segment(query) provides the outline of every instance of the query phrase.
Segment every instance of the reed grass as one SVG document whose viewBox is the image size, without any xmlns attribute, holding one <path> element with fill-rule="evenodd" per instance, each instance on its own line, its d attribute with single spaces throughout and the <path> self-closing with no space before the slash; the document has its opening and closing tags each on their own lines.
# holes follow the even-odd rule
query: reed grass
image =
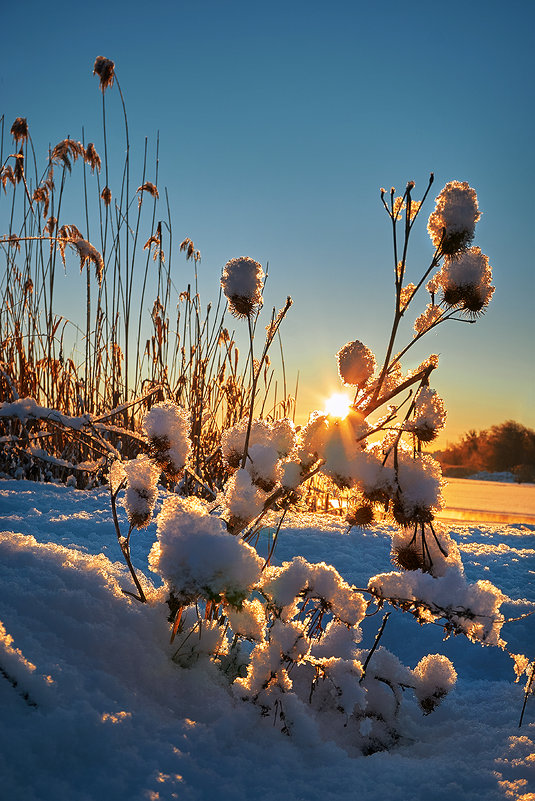
<svg viewBox="0 0 535 801">
<path fill-rule="evenodd" d="M 79 486 L 103 479 L 109 454 L 115 449 L 128 459 L 143 447 L 138 433 L 143 410 L 165 397 L 187 408 L 191 415 L 195 474 L 213 493 L 222 486 L 227 474 L 218 448 L 222 431 L 250 413 L 254 393 L 256 413 L 272 418 L 295 413 L 295 399 L 279 391 L 274 369 L 267 358 L 253 388 L 250 353 L 241 358 L 232 331 L 226 327 L 221 292 L 216 302 L 202 305 L 197 272 L 202 255 L 188 236 L 176 246 L 167 191 L 159 192 L 159 136 L 156 142 L 154 163 L 150 164 L 146 139 L 138 177 L 133 181 L 131 147 L 125 102 L 113 63 L 106 60 L 106 81 L 98 58 L 94 70 L 100 76 L 102 93 L 101 156 L 81 131 L 81 142 L 67 137 L 50 149 L 43 164 L 38 164 L 33 138 L 25 119 L 17 118 L 8 135 L 4 118 L 0 118 L 0 245 L 4 259 L 0 283 L 0 403 L 4 404 L 4 414 L 0 419 L 0 472 L 43 478 L 74 475 Z M 80 313 L 68 319 L 58 311 L 58 278 L 63 268 L 69 270 L 76 254 L 85 276 L 70 304 Z M 5 407 L 24 398 L 33 398 L 40 407 L 85 421 L 80 429 L 65 429 L 45 416 L 23 418 L 18 408 Z M 123 112 L 124 146 L 116 133 L 113 138 L 122 155 L 115 156 L 107 128 L 108 103 L 118 101 Z M 192 267 L 192 279 L 185 289 L 176 286 L 171 265 L 178 255 Z M 80 208 L 79 219 L 70 218 L 70 208 Z M 100 426 L 99 438 L 95 439 L 95 425 Z"/>
</svg>

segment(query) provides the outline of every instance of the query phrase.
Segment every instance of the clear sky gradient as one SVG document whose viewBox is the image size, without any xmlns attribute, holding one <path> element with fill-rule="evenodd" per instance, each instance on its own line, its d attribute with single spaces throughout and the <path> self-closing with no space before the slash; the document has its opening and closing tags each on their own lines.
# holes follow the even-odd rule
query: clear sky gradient
<svg viewBox="0 0 535 801">
<path fill-rule="evenodd" d="M 437 193 L 449 179 L 465 180 L 477 190 L 482 213 L 475 240 L 493 265 L 496 293 L 487 313 L 475 326 L 454 323 L 425 338 L 403 365 L 408 370 L 432 351 L 442 354 L 433 385 L 443 396 L 450 415 L 442 444 L 473 428 L 480 429 L 511 418 L 535 427 L 533 182 L 535 6 L 530 0 L 451 2 L 345 2 L 224 0 L 124 2 L 95 5 L 28 1 L 21 5 L 1 49 L 0 108 L 9 126 L 16 116 L 26 116 L 44 160 L 48 147 L 68 135 L 93 141 L 101 149 L 101 96 L 92 69 L 97 54 L 113 59 L 127 103 L 133 152 L 142 153 L 146 135 L 153 154 L 156 135 L 160 131 L 160 187 L 168 186 L 176 242 L 189 235 L 201 251 L 202 298 L 215 298 L 221 269 L 227 259 L 246 254 L 269 266 L 266 306 L 281 305 L 289 293 L 295 301 L 283 330 L 289 385 L 300 371 L 299 411 L 302 418 L 339 387 L 334 353 L 349 340 L 360 339 L 381 358 L 386 345 L 393 307 L 392 254 L 389 222 L 379 200 L 379 187 L 403 189 L 408 179 L 416 181 L 415 198 L 424 191 L 431 170 L 436 182 L 415 233 L 407 280 L 416 280 L 433 254 L 425 223 Z M 123 137 L 115 88 L 109 94 L 111 136 Z M 183 269 L 186 285 L 190 270 L 175 258 L 176 270 Z M 413 335 L 408 324 L 400 339 L 400 346 Z M 428 301 L 423 295 L 414 312 L 420 312 Z"/>
</svg>

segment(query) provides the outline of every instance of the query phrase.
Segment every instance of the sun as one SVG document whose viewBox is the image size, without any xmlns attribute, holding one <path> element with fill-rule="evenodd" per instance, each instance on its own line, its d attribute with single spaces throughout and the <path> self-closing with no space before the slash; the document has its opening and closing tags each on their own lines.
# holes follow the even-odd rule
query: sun
<svg viewBox="0 0 535 801">
<path fill-rule="evenodd" d="M 327 400 L 325 404 L 325 413 L 336 418 L 344 419 L 349 413 L 352 400 L 349 396 L 344 393 L 333 393 Z"/>
</svg>

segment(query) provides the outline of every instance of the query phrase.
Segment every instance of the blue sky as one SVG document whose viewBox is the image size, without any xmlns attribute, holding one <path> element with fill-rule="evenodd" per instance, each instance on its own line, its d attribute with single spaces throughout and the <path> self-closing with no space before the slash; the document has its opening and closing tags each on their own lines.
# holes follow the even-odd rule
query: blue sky
<svg viewBox="0 0 535 801">
<path fill-rule="evenodd" d="M 189 235 L 202 253 L 201 286 L 204 299 L 215 298 L 221 268 L 229 258 L 246 254 L 269 266 L 266 306 L 281 305 L 289 293 L 295 301 L 282 332 L 290 385 L 300 370 L 300 411 L 303 416 L 339 387 L 334 353 L 349 340 L 361 339 L 381 358 L 388 337 L 393 301 L 391 234 L 379 197 L 379 187 L 403 189 L 408 179 L 416 180 L 416 198 L 425 189 L 430 171 L 435 172 L 435 185 L 414 237 L 408 280 L 416 279 L 433 252 L 424 225 L 436 194 L 449 179 L 467 180 L 477 191 L 482 215 L 474 241 L 488 256 L 494 271 L 495 295 L 487 314 L 474 326 L 454 324 L 431 335 L 404 365 L 408 370 L 431 351 L 442 354 L 434 385 L 445 399 L 450 416 L 444 440 L 512 418 L 535 427 L 532 210 L 534 109 L 533 103 L 535 7 L 531 2 L 453 2 L 443 5 L 426 2 L 256 2 L 203 0 L 198 2 L 116 2 L 100 7 L 57 3 L 51 7 L 29 0 L 18 13 L 17 36 L 4 37 L 1 55 L 0 95 L 6 123 L 25 115 L 44 159 L 48 146 L 68 135 L 80 139 L 82 126 L 99 151 L 101 97 L 91 68 L 97 54 L 113 59 L 127 103 L 133 152 L 140 154 L 147 136 L 152 157 L 156 135 L 160 131 L 160 187 L 168 188 L 177 242 Z M 119 101 L 109 92 L 109 130 L 120 153 L 123 146 Z M 400 344 L 412 336 L 408 325 Z"/>
</svg>

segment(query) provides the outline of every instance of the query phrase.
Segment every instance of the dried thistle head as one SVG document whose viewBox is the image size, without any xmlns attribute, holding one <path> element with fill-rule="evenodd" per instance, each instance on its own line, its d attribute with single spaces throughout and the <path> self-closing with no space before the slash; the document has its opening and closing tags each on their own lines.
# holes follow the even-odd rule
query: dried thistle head
<svg viewBox="0 0 535 801">
<path fill-rule="evenodd" d="M 392 549 L 391 558 L 392 564 L 396 567 L 409 571 L 414 571 L 420 569 L 425 570 L 425 560 L 422 551 L 417 547 L 415 543 L 400 545 Z"/>
<path fill-rule="evenodd" d="M 20 141 L 23 142 L 28 138 L 28 129 L 27 118 L 17 117 L 13 123 L 11 129 L 11 133 L 16 143 Z"/>
<path fill-rule="evenodd" d="M 364 503 L 352 509 L 346 516 L 346 521 L 350 526 L 367 527 L 373 524 L 374 520 L 374 510 L 372 505 Z"/>
<path fill-rule="evenodd" d="M 422 505 L 415 505 L 411 504 L 406 508 L 400 498 L 396 497 L 393 502 L 392 507 L 392 514 L 396 522 L 402 527 L 407 528 L 417 524 L 431 523 L 435 517 L 429 506 Z"/>
<path fill-rule="evenodd" d="M 228 302 L 229 311 L 236 317 L 249 318 L 263 305 L 262 291 L 265 274 L 260 264 L 248 256 L 229 260 L 222 271 L 221 285 Z"/>
<path fill-rule="evenodd" d="M 87 164 L 89 164 L 92 174 L 96 168 L 99 173 L 101 169 L 101 160 L 92 142 L 90 142 L 87 147 L 84 154 L 84 159 Z"/>
<path fill-rule="evenodd" d="M 363 499 L 364 498 L 371 503 L 380 504 L 386 508 L 388 506 L 390 499 L 390 495 L 385 488 L 376 488 L 369 490 L 362 490 Z"/>
<path fill-rule="evenodd" d="M 437 689 L 434 693 L 424 698 L 420 698 L 418 702 L 420 707 L 425 715 L 429 715 L 438 707 L 442 700 L 447 694 L 446 690 Z"/>
<path fill-rule="evenodd" d="M 462 310 L 467 312 L 474 318 L 482 315 L 494 292 L 494 287 L 486 284 L 480 285 L 471 285 L 465 289 L 464 296 L 462 300 Z"/>
<path fill-rule="evenodd" d="M 419 442 L 425 443 L 429 443 L 435 440 L 438 435 L 438 429 L 425 420 L 420 421 L 414 421 L 410 429 L 407 429 L 415 436 Z"/>
<path fill-rule="evenodd" d="M 168 451 L 170 447 L 170 441 L 168 436 L 164 435 L 152 435 L 149 439 L 149 447 L 150 445 L 149 454 L 150 458 L 156 461 L 162 467 L 166 465 L 168 461 Z"/>
<path fill-rule="evenodd" d="M 110 205 L 112 197 L 111 189 L 107 186 L 105 186 L 102 191 L 101 193 L 101 197 L 106 207 Z"/>
<path fill-rule="evenodd" d="M 275 479 L 267 478 L 254 471 L 253 472 L 251 478 L 253 485 L 258 487 L 267 493 L 271 492 L 275 488 L 276 483 Z"/>
<path fill-rule="evenodd" d="M 237 469 L 240 465 L 243 454 L 235 450 L 229 450 L 225 455 L 225 461 L 229 468 L 233 469 Z"/>
<path fill-rule="evenodd" d="M 100 87 L 103 93 L 109 86 L 110 88 L 113 84 L 115 75 L 114 70 L 115 66 L 113 61 L 102 56 L 98 56 L 95 61 L 94 65 L 93 74 L 99 75 L 100 83 Z"/>
<path fill-rule="evenodd" d="M 443 255 L 453 255 L 465 250 L 473 239 L 475 226 L 480 217 L 476 192 L 466 182 L 452 181 L 447 184 L 436 199 L 436 206 L 429 218 L 428 225 L 428 231 L 435 246 Z"/>
<path fill-rule="evenodd" d="M 139 529 L 148 526 L 151 521 L 152 517 L 155 500 L 155 492 L 148 489 L 135 487 L 127 487 L 126 495 L 127 515 L 130 524 L 134 527 Z"/>
</svg>

